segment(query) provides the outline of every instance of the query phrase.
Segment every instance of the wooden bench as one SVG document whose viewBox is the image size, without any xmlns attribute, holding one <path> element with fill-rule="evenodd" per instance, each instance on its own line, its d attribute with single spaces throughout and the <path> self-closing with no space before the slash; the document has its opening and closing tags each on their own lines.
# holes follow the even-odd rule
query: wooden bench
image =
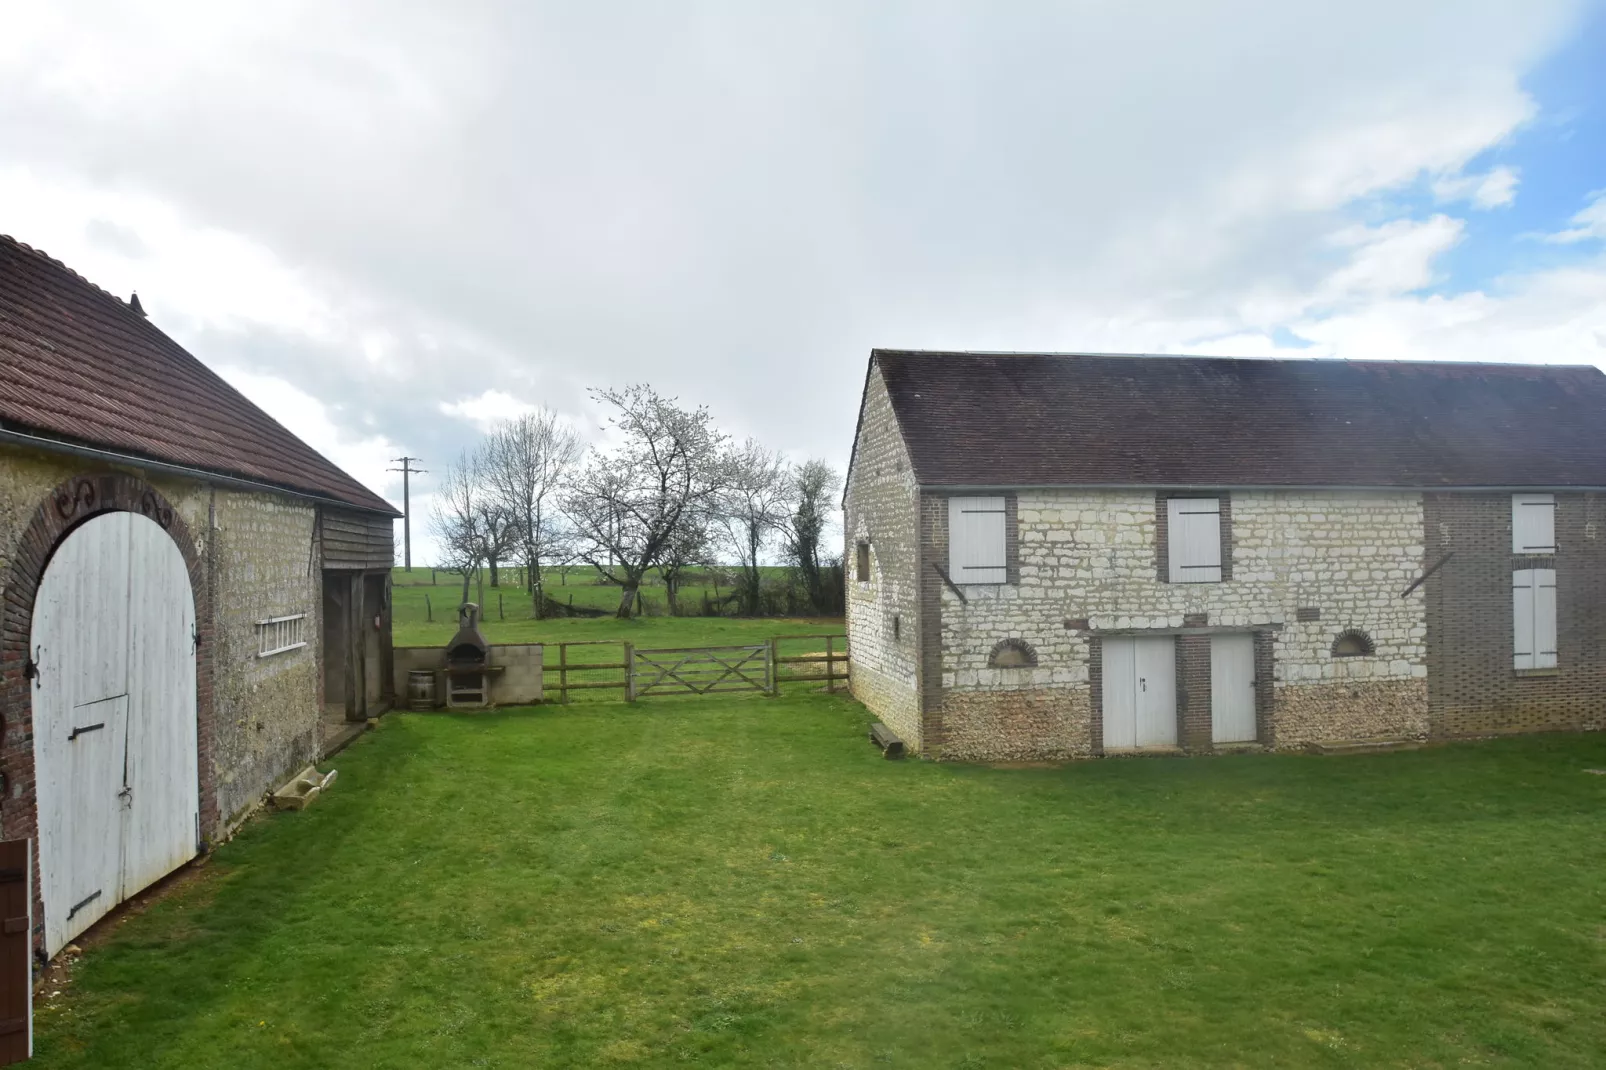
<svg viewBox="0 0 1606 1070">
<path fill-rule="evenodd" d="M 905 752 L 904 744 L 900 737 L 883 723 L 877 722 L 870 728 L 869 739 L 881 749 L 885 758 L 890 759 L 897 759 L 903 757 Z"/>
</svg>

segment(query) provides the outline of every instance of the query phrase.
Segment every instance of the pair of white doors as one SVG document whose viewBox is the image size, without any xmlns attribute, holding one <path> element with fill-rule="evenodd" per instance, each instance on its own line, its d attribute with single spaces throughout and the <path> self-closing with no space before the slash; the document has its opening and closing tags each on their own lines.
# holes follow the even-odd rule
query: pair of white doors
<svg viewBox="0 0 1606 1070">
<path fill-rule="evenodd" d="M 1102 650 L 1103 746 L 1115 750 L 1176 746 L 1178 739 L 1175 638 L 1170 636 L 1105 639 Z M 1253 741 L 1256 737 L 1254 658 L 1253 637 L 1246 634 L 1224 634 L 1211 637 L 1211 688 L 1212 738 L 1215 743 Z"/>
<path fill-rule="evenodd" d="M 50 559 L 36 595 L 30 642 L 39 864 L 47 954 L 52 955 L 115 905 L 195 856 L 197 846 L 199 798 L 193 596 L 183 555 L 166 531 L 143 515 L 117 511 L 92 518 L 68 534 Z"/>
</svg>

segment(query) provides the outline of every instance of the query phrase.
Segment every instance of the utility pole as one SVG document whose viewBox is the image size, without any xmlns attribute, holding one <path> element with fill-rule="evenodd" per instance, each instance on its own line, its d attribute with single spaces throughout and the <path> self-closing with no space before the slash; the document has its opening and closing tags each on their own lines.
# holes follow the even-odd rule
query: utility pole
<svg viewBox="0 0 1606 1070">
<path fill-rule="evenodd" d="M 411 572 L 410 527 L 410 474 L 424 474 L 427 470 L 412 468 L 411 463 L 421 461 L 421 458 L 404 456 L 405 457 L 392 459 L 396 463 L 400 464 L 401 468 L 392 468 L 387 471 L 400 471 L 404 477 L 404 570 Z"/>
</svg>

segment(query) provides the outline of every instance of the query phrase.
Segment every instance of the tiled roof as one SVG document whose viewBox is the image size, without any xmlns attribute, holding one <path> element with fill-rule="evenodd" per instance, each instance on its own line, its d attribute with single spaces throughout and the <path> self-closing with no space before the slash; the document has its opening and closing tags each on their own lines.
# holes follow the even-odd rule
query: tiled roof
<svg viewBox="0 0 1606 1070">
<path fill-rule="evenodd" d="M 283 427 L 126 304 L 40 252 L 0 234 L 0 421 L 8 428 L 255 481 L 336 500 L 358 508 L 398 515 L 393 507 Z"/>
<path fill-rule="evenodd" d="M 875 350 L 871 359 L 881 370 L 920 484 L 937 486 L 1081 485 L 1174 486 L 1535 487 L 1606 486 L 1606 375 L 1594 367 L 1449 363 L 1056 354 L 992 354 Z"/>
</svg>

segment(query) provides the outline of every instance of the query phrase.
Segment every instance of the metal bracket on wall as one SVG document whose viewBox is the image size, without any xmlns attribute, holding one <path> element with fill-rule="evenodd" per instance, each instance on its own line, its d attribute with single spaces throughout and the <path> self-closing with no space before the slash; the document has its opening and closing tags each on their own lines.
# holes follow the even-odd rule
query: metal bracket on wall
<svg viewBox="0 0 1606 1070">
<path fill-rule="evenodd" d="M 1454 556 L 1454 550 L 1447 553 L 1429 568 L 1403 591 L 1400 597 L 1404 598 L 1408 596 Z"/>
<path fill-rule="evenodd" d="M 961 589 L 955 584 L 943 568 L 936 562 L 931 562 L 933 568 L 941 578 L 949 589 L 960 599 L 962 603 L 968 604 L 968 599 Z"/>
</svg>

